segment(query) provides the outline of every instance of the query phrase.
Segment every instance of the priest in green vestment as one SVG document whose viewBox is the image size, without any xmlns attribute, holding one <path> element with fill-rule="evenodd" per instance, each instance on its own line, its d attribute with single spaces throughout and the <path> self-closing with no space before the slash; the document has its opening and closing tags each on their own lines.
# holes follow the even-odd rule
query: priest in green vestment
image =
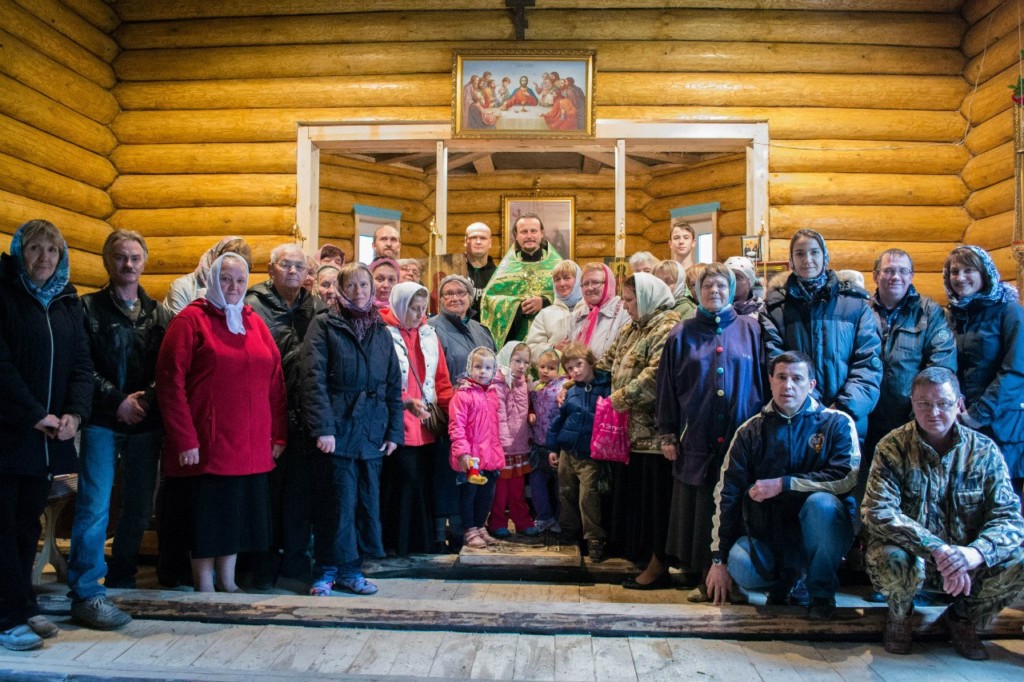
<svg viewBox="0 0 1024 682">
<path fill-rule="evenodd" d="M 536 314 L 554 300 L 552 272 L 556 264 L 563 259 L 545 240 L 543 223 L 536 214 L 523 214 L 517 218 L 512 231 L 514 244 L 505 255 L 489 282 L 482 299 L 480 322 L 491 331 L 497 347 L 501 348 L 507 341 L 525 339 L 529 326 Z"/>
</svg>

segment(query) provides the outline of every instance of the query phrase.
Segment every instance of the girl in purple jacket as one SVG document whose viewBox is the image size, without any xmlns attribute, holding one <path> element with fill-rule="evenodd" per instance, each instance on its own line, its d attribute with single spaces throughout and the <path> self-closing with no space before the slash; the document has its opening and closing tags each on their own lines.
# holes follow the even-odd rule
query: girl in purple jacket
<svg viewBox="0 0 1024 682">
<path fill-rule="evenodd" d="M 499 372 L 495 382 L 501 407 L 499 418 L 505 462 L 496 485 L 495 497 L 488 525 L 489 533 L 498 539 L 509 538 L 508 521 L 512 520 L 517 532 L 532 537 L 538 534 L 525 500 L 525 479 L 530 470 L 529 458 L 531 429 L 528 422 L 530 382 L 526 374 L 531 360 L 531 352 L 528 344 L 509 341 L 498 356 Z"/>
</svg>

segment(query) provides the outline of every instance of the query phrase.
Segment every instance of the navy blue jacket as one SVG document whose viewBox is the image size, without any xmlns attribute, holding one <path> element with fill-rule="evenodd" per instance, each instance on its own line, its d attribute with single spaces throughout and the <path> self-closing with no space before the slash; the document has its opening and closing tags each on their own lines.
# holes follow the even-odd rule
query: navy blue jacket
<svg viewBox="0 0 1024 682">
<path fill-rule="evenodd" d="M 673 329 L 666 342 L 657 373 L 657 428 L 663 442 L 678 442 L 678 456 L 673 465 L 674 478 L 687 485 L 712 485 L 718 481 L 721 465 L 732 437 L 739 426 L 763 407 L 766 388 L 760 329 L 755 318 L 739 314 L 731 306 L 712 317 L 698 308 L 693 318 L 683 321 Z"/>
<path fill-rule="evenodd" d="M 871 304 L 880 332 L 883 374 L 878 403 L 869 418 L 869 444 L 875 444 L 890 431 L 913 419 L 911 400 L 911 385 L 914 377 L 923 369 L 933 366 L 947 367 L 955 372 L 957 368 L 956 347 L 942 308 L 930 298 L 922 297 L 911 284 L 890 325 L 886 323 L 887 312 L 876 296 L 871 299 Z"/>
<path fill-rule="evenodd" d="M 380 447 L 387 440 L 402 446 L 404 442 L 403 407 L 401 395 L 401 371 L 391 335 L 382 321 L 374 326 L 360 342 L 349 322 L 337 312 L 325 310 L 317 314 L 307 329 L 301 353 L 302 399 L 303 416 L 312 438 L 328 435 L 336 438 L 335 456 L 357 459 L 374 459 L 383 457 Z"/>
<path fill-rule="evenodd" d="M 74 287 L 69 284 L 45 307 L 21 284 L 18 266 L 7 253 L 0 256 L 0 475 L 44 476 L 74 472 L 78 466 L 74 439 L 63 441 L 49 438 L 34 426 L 47 415 L 77 414 L 84 425 L 90 417 L 94 385 L 92 364 L 83 319 L 83 309 Z"/>
<path fill-rule="evenodd" d="M 712 552 L 726 562 L 730 550 L 740 536 L 751 535 L 774 545 L 778 538 L 762 534 L 758 529 L 767 526 L 777 530 L 799 530 L 798 514 L 804 500 L 815 492 L 831 493 L 843 500 L 853 524 L 856 511 L 851 492 L 856 483 L 860 460 L 860 451 L 853 421 L 846 413 L 823 407 L 810 396 L 803 409 L 791 418 L 779 413 L 771 402 L 738 429 L 726 455 L 721 479 L 715 489 L 716 510 L 712 530 Z M 760 503 L 749 503 L 748 508 L 771 518 L 771 523 L 763 524 L 752 518 L 744 519 L 743 507 L 749 501 L 748 490 L 756 481 L 782 477 L 783 491 L 779 496 Z"/>
<path fill-rule="evenodd" d="M 768 291 L 760 320 L 768 361 L 785 351 L 802 351 L 811 357 L 815 364 L 816 388 L 813 396 L 824 405 L 839 408 L 854 418 L 860 440 L 866 437 L 868 416 L 876 404 L 882 377 L 880 346 L 877 324 L 867 301 L 869 297 L 866 291 L 854 285 L 839 282 L 833 271 L 828 271 L 827 283 L 812 296 L 808 296 L 795 274 L 790 275 L 784 287 Z"/>
<path fill-rule="evenodd" d="M 1001 449 L 1012 478 L 1024 478 L 1024 331 L 1022 327 L 1024 312 L 1016 302 L 995 302 L 978 299 L 968 304 L 966 310 L 950 306 L 947 315 L 957 346 L 958 376 L 968 409 L 968 416 L 982 426 L 981 431 L 992 438 Z"/>
<path fill-rule="evenodd" d="M 611 375 L 605 371 L 595 371 L 594 379 L 588 384 L 576 383 L 567 391 L 565 400 L 549 426 L 545 447 L 552 452 L 563 450 L 578 459 L 591 459 L 590 447 L 597 399 L 601 397 L 608 397 L 611 392 Z"/>
</svg>

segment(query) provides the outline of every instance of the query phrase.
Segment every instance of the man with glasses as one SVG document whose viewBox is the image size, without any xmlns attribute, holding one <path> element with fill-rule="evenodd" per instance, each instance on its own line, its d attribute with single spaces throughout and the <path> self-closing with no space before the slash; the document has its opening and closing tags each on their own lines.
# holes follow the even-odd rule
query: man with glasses
<svg viewBox="0 0 1024 682">
<path fill-rule="evenodd" d="M 307 257 L 297 244 L 285 244 L 272 249 L 269 269 L 270 279 L 252 287 L 244 300 L 265 322 L 279 350 L 288 393 L 289 430 L 288 447 L 277 460 L 275 469 L 270 474 L 272 526 L 274 530 L 271 554 L 264 557 L 256 568 L 255 589 L 270 589 L 279 581 L 282 588 L 305 592 L 311 579 L 311 566 L 308 548 L 311 531 L 312 474 L 310 452 L 313 440 L 305 432 L 299 413 L 301 380 L 300 355 L 304 335 L 319 306 L 318 300 L 302 287 L 308 271 Z"/>
<path fill-rule="evenodd" d="M 872 580 L 887 597 L 889 609 L 883 647 L 892 654 L 909 654 L 911 646 L 914 597 L 922 587 L 941 590 L 954 600 L 940 617 L 958 654 L 975 661 L 989 658 L 975 630 L 986 626 L 997 613 L 1024 593 L 1024 524 L 1003 457 L 991 439 L 957 422 L 964 405 L 955 373 L 944 367 L 928 367 L 913 379 L 911 391 L 914 420 L 896 429 L 881 440 L 870 472 L 861 511 L 868 539 L 867 566 Z"/>
</svg>

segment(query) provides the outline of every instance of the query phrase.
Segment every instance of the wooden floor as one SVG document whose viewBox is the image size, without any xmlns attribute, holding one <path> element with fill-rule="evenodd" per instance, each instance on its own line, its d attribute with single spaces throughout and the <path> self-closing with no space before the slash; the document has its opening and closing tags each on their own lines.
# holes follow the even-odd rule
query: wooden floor
<svg viewBox="0 0 1024 682">
<path fill-rule="evenodd" d="M 742 680 L 909 680 L 913 682 L 1022 680 L 1024 673 L 1024 641 L 1019 636 L 986 642 L 993 660 L 979 663 L 962 660 L 945 642 L 916 643 L 913 656 L 891 657 L 878 643 L 717 639 L 700 638 L 700 629 L 649 637 L 467 632 L 407 628 L 309 627 L 317 610 L 388 609 L 395 605 L 443 604 L 449 612 L 503 610 L 512 614 L 529 611 L 529 603 L 542 612 L 574 611 L 669 612 L 680 614 L 680 624 L 731 612 L 711 606 L 686 604 L 684 591 L 631 592 L 610 584 L 571 584 L 395 578 L 376 579 L 382 592 L 371 598 L 343 597 L 317 598 L 288 595 L 201 595 L 183 592 L 110 591 L 117 601 L 141 605 L 173 601 L 179 604 L 233 604 L 271 613 L 274 607 L 289 607 L 289 625 L 138 619 L 122 630 L 104 633 L 77 627 L 64 615 L 53 616 L 63 632 L 40 650 L 21 654 L 0 649 L 0 679 L 56 679 L 83 682 L 114 679 L 239 680 L 355 679 L 630 680 Z M 51 584 L 46 602 L 52 606 L 63 600 L 64 586 Z M 840 605 L 852 609 L 863 603 L 856 595 L 842 595 Z M 53 609 L 66 614 L 66 606 Z"/>
</svg>

